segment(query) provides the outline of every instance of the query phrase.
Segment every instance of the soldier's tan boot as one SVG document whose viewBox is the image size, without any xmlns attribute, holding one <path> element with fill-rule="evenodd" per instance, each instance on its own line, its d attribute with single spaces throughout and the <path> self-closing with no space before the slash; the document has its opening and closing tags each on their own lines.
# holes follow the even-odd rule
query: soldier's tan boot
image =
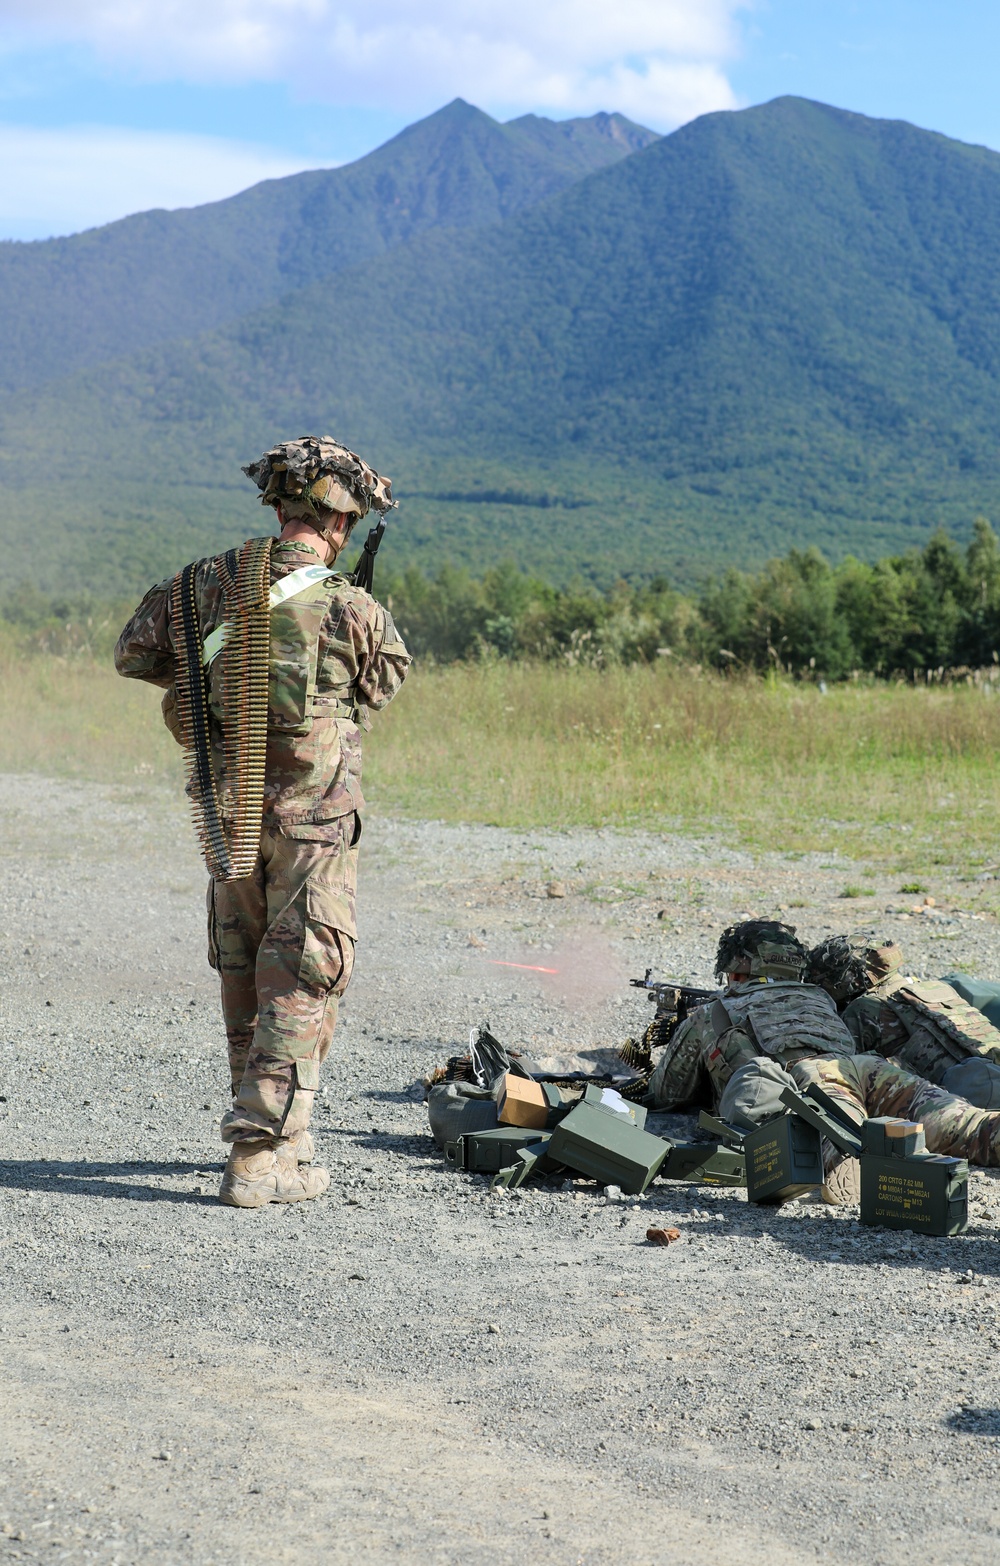
<svg viewBox="0 0 1000 1566">
<path fill-rule="evenodd" d="M 296 1202 L 316 1198 L 326 1191 L 331 1180 L 328 1171 L 299 1165 L 294 1155 L 280 1156 L 269 1140 L 232 1143 L 218 1198 L 222 1204 L 246 1208 L 256 1208 L 266 1204 Z"/>
<path fill-rule="evenodd" d="M 314 1156 L 314 1141 L 311 1133 L 307 1130 L 302 1130 L 291 1137 L 281 1140 L 276 1149 L 280 1156 L 290 1157 L 294 1156 L 297 1164 L 310 1164 Z"/>
<path fill-rule="evenodd" d="M 856 1205 L 860 1203 L 860 1162 L 857 1158 L 846 1157 L 830 1170 L 821 1189 L 822 1200 L 829 1205 L 837 1206 L 846 1205 Z"/>
</svg>

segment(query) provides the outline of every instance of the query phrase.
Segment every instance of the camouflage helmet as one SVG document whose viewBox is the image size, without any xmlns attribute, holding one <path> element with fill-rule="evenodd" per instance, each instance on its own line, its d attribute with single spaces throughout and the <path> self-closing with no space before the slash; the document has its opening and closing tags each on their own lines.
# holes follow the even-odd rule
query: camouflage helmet
<svg viewBox="0 0 1000 1566">
<path fill-rule="evenodd" d="M 394 507 L 390 480 L 380 475 L 355 453 L 328 437 L 306 436 L 294 441 L 280 443 L 263 454 L 260 459 L 241 468 L 261 490 L 261 503 L 275 508 L 280 504 L 285 516 L 325 520 L 332 513 L 349 513 L 360 519 L 373 507 L 382 514 Z"/>
<path fill-rule="evenodd" d="M 879 985 L 901 970 L 904 959 L 902 949 L 897 942 L 890 940 L 877 945 L 872 941 L 865 945 L 863 954 L 866 970 L 873 985 Z"/>
<path fill-rule="evenodd" d="M 902 949 L 893 941 L 876 944 L 873 935 L 854 936 L 834 935 L 816 946 L 809 954 L 805 977 L 806 982 L 822 987 L 840 1008 L 879 984 L 900 969 L 903 959 Z"/>
<path fill-rule="evenodd" d="M 727 973 L 746 972 L 753 978 L 800 979 L 807 960 L 807 950 L 796 938 L 794 928 L 778 921 L 748 920 L 727 928 L 720 938 L 716 959 L 716 977 L 721 980 Z"/>
</svg>

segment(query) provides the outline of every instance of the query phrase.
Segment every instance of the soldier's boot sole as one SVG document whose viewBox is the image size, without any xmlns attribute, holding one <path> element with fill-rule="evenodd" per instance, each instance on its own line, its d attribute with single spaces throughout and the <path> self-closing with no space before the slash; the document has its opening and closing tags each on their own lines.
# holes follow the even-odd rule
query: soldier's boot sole
<svg viewBox="0 0 1000 1566">
<path fill-rule="evenodd" d="M 823 1201 L 829 1205 L 835 1206 L 856 1205 L 860 1203 L 860 1161 L 855 1158 L 845 1158 L 828 1173 L 820 1193 Z"/>
<path fill-rule="evenodd" d="M 314 1199 L 322 1195 L 329 1188 L 330 1178 L 328 1170 L 298 1165 L 294 1157 L 280 1157 L 271 1143 L 233 1143 L 219 1191 L 220 1203 L 251 1210 L 272 1203 L 288 1203 Z"/>
</svg>

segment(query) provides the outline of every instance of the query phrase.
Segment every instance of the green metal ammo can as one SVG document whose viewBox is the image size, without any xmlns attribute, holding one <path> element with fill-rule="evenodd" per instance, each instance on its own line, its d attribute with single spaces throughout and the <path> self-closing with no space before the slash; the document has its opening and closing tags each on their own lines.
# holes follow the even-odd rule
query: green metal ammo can
<svg viewBox="0 0 1000 1566">
<path fill-rule="evenodd" d="M 644 1128 L 647 1116 L 646 1106 L 626 1101 L 616 1090 L 591 1084 L 585 1087 L 584 1101 L 618 1115 L 623 1119 L 627 1119 L 640 1129 Z"/>
<path fill-rule="evenodd" d="M 578 1104 L 552 1131 L 548 1152 L 551 1159 L 595 1180 L 601 1185 L 616 1184 L 627 1194 L 640 1194 L 653 1180 L 670 1151 L 670 1143 L 639 1128 L 625 1117 L 585 1101 Z"/>
<path fill-rule="evenodd" d="M 720 1186 L 744 1186 L 746 1182 L 745 1158 L 742 1152 L 724 1145 L 703 1142 L 673 1144 L 659 1174 L 661 1179 L 681 1181 L 698 1184 Z"/>
<path fill-rule="evenodd" d="M 862 1128 L 860 1220 L 865 1224 L 947 1237 L 964 1231 L 968 1224 L 968 1162 L 962 1159 L 924 1152 L 924 1129 L 917 1123 L 900 1121 L 887 1117 L 879 1117 L 866 1121 Z"/>
<path fill-rule="evenodd" d="M 799 1195 L 824 1183 L 820 1132 L 796 1115 L 785 1115 L 768 1122 L 745 1136 L 743 1146 L 746 1165 L 747 1196 L 750 1202 L 779 1202 Z"/>
<path fill-rule="evenodd" d="M 549 1133 L 529 1128 L 504 1126 L 497 1128 L 470 1132 L 444 1145 L 444 1157 L 446 1164 L 456 1169 L 485 1173 L 495 1173 L 515 1163 L 520 1149 L 530 1144 L 548 1143 Z"/>
</svg>

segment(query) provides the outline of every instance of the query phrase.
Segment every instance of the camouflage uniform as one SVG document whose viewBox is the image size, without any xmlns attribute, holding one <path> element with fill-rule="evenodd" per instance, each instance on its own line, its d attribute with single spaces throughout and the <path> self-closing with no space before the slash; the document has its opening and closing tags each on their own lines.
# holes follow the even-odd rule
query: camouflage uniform
<svg viewBox="0 0 1000 1566">
<path fill-rule="evenodd" d="M 716 1102 L 736 1069 L 765 1055 L 784 1066 L 815 1055 L 853 1055 L 856 1045 L 824 990 L 792 980 L 753 980 L 726 986 L 718 1001 L 699 1008 L 678 1027 L 653 1072 L 649 1084 L 649 1099 L 658 1110 L 679 1109 L 698 1101 L 700 1087 L 707 1081 Z"/>
<path fill-rule="evenodd" d="M 1000 1033 L 979 1010 L 967 1003 L 953 987 L 942 981 L 917 980 L 894 975 L 851 1002 L 842 1014 L 861 1051 L 873 1051 L 896 1058 L 912 1071 L 938 1085 L 955 1064 L 976 1055 L 1000 1066 Z"/>
<path fill-rule="evenodd" d="M 866 1117 L 891 1116 L 922 1123 L 929 1152 L 964 1158 L 978 1166 L 1000 1167 L 1000 1113 L 984 1111 L 877 1054 L 860 1054 L 850 1057 L 801 1060 L 790 1067 L 791 1076 L 802 1090 L 815 1082 L 842 1104 L 859 1124 Z M 841 1154 L 830 1154 L 829 1163 L 839 1162 Z"/>
<path fill-rule="evenodd" d="M 368 711 L 382 709 L 399 689 L 410 661 L 388 611 L 344 576 L 333 574 L 272 609 L 264 804 L 259 853 L 250 878 L 209 884 L 209 958 L 220 973 L 234 1101 L 222 1124 L 225 1142 L 294 1137 L 308 1124 L 320 1063 L 329 1049 L 340 999 L 351 976 L 356 935 L 355 896 L 358 845 L 361 833 L 361 728 L 369 728 Z M 118 672 L 165 688 L 164 717 L 170 726 L 177 634 L 170 611 L 168 579 L 148 593 L 120 637 L 114 656 Z M 209 668 L 212 758 L 223 814 L 231 797 L 225 767 L 220 659 Z M 204 639 L 222 619 L 223 596 L 216 559 L 199 561 L 195 576 L 198 616 Z M 318 564 L 317 553 L 303 543 L 274 542 L 271 554 L 271 582 L 304 566 Z"/>
</svg>

